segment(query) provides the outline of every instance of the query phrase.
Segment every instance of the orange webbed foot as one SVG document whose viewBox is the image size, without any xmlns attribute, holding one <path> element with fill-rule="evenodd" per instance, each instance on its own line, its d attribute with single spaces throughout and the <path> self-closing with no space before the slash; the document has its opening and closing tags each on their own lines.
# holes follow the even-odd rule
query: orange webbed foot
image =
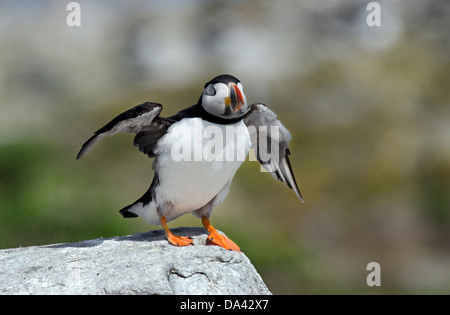
<svg viewBox="0 0 450 315">
<path fill-rule="evenodd" d="M 167 235 L 167 240 L 168 238 L 169 243 L 175 246 L 187 246 L 194 245 L 192 237 L 178 236 L 171 234 Z"/>
<path fill-rule="evenodd" d="M 236 251 L 237 252 L 241 252 L 240 248 L 231 240 L 227 237 L 223 235 L 222 235 L 216 231 L 210 233 L 207 239 L 206 245 L 214 245 L 222 247 L 228 250 Z"/>
<path fill-rule="evenodd" d="M 236 251 L 237 252 L 241 252 L 240 248 L 232 241 L 227 237 L 217 232 L 217 230 L 212 227 L 207 217 L 203 216 L 202 218 L 202 222 L 207 231 L 208 231 L 209 235 L 207 238 L 206 245 L 214 245 L 222 247 L 228 250 Z"/>
<path fill-rule="evenodd" d="M 173 235 L 167 225 L 167 221 L 166 217 L 162 216 L 160 219 L 160 222 L 165 232 L 166 236 L 167 239 L 169 243 L 175 246 L 189 246 L 194 245 L 193 238 L 190 237 L 180 236 Z"/>
</svg>

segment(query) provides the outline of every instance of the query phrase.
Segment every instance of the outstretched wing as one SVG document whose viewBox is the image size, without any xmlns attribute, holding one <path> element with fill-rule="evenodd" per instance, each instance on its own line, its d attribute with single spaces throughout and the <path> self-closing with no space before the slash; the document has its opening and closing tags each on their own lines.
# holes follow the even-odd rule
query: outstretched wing
<svg viewBox="0 0 450 315">
<path fill-rule="evenodd" d="M 86 141 L 83 145 L 77 156 L 77 160 L 81 158 L 96 143 L 106 136 L 111 136 L 119 132 L 134 133 L 138 134 L 135 139 L 134 143 L 141 151 L 150 156 L 154 156 L 152 151 L 158 139 L 165 134 L 165 131 L 170 123 L 159 116 L 162 109 L 162 105 L 157 103 L 150 102 L 146 102 L 124 112 L 116 117 L 106 125 L 95 132 L 93 136 Z"/>
<path fill-rule="evenodd" d="M 290 133 L 277 118 L 277 115 L 263 104 L 257 103 L 250 106 L 250 109 L 244 117 L 244 122 L 248 128 L 251 139 L 252 145 L 258 160 L 267 171 L 271 172 L 272 176 L 286 184 L 289 188 L 293 189 L 299 199 L 303 202 L 303 199 L 296 182 L 288 156 L 290 153 L 288 147 L 291 137 Z"/>
</svg>

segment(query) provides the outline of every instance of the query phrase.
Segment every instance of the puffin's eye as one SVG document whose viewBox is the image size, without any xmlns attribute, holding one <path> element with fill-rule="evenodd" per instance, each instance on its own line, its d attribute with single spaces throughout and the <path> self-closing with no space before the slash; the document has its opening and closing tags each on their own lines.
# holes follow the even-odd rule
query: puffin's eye
<svg viewBox="0 0 450 315">
<path fill-rule="evenodd" d="M 216 93 L 216 91 L 213 85 L 211 85 L 213 84 L 209 85 L 205 88 L 204 93 L 205 94 L 209 96 L 214 96 Z"/>
</svg>

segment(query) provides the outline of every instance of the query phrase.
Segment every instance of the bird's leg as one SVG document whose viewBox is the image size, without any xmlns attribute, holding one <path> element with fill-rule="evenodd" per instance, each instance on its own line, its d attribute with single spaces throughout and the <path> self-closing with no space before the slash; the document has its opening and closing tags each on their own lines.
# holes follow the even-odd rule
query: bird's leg
<svg viewBox="0 0 450 315">
<path fill-rule="evenodd" d="M 169 229 L 167 225 L 167 221 L 166 217 L 162 216 L 161 215 L 160 222 L 165 232 L 167 239 L 168 240 L 170 244 L 177 246 L 184 246 L 195 245 L 193 244 L 193 240 L 191 237 L 177 236 L 173 235 L 171 231 Z"/>
<path fill-rule="evenodd" d="M 215 245 L 220 246 L 228 250 L 232 250 L 234 251 L 241 252 L 240 248 L 232 241 L 230 239 L 223 235 L 219 234 L 215 228 L 210 225 L 209 219 L 205 216 L 202 217 L 202 222 L 206 230 L 208 231 L 209 235 L 207 238 L 207 245 Z"/>
</svg>

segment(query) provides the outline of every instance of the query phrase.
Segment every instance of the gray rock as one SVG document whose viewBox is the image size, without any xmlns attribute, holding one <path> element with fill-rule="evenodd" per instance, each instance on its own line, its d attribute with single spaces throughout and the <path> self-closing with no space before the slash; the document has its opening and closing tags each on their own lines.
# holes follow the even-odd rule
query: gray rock
<svg viewBox="0 0 450 315">
<path fill-rule="evenodd" d="M 168 244 L 162 230 L 154 231 L 127 236 L 89 240 L 80 242 L 0 250 L 0 294 L 271 294 L 247 257 L 242 253 L 232 252 L 216 246 L 205 246 L 206 232 L 200 228 L 180 228 L 173 230 L 174 234 L 194 237 L 195 246 L 177 247 Z"/>
</svg>

